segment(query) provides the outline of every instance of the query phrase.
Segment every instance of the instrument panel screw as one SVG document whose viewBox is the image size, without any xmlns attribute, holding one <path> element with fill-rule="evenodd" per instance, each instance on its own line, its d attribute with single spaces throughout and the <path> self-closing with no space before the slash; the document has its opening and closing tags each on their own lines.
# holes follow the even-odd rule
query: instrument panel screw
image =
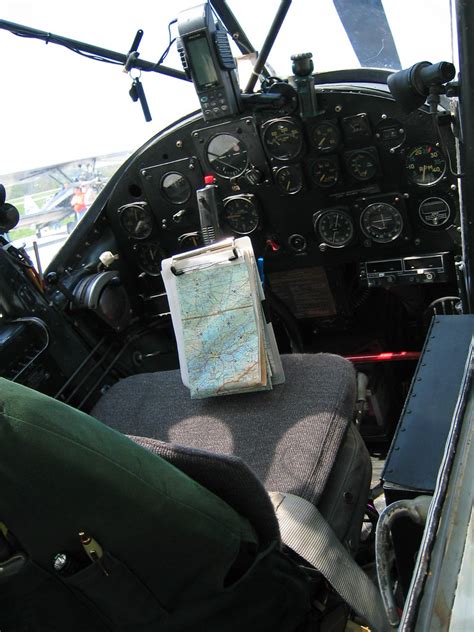
<svg viewBox="0 0 474 632">
<path fill-rule="evenodd" d="M 403 194 L 404 199 L 409 199 L 410 195 L 410 194 L 406 192 L 404 193 Z"/>
<path fill-rule="evenodd" d="M 456 191 L 457 189 L 456 185 L 455 184 L 451 184 L 450 186 L 450 190 L 452 191 Z"/>
<path fill-rule="evenodd" d="M 399 130 L 398 130 L 400 134 L 404 134 L 404 128 L 399 128 Z"/>
<path fill-rule="evenodd" d="M 337 112 L 341 112 L 342 110 L 342 106 L 340 105 L 336 105 L 335 107 L 335 111 Z"/>
<path fill-rule="evenodd" d="M 414 240 L 414 244 L 418 246 L 419 244 L 420 246 L 421 240 L 418 238 L 417 238 Z"/>
<path fill-rule="evenodd" d="M 381 116 L 381 117 L 383 120 L 387 119 L 387 114 L 383 113 Z"/>
<path fill-rule="evenodd" d="M 390 154 L 394 154 L 395 152 L 395 148 L 390 148 Z"/>
<path fill-rule="evenodd" d="M 199 135 L 197 131 L 194 131 L 192 134 L 193 137 L 198 137 L 198 135 Z"/>
<path fill-rule="evenodd" d="M 182 148 L 183 146 L 183 141 L 181 140 L 177 140 L 176 143 L 176 147 L 178 148 Z"/>
</svg>

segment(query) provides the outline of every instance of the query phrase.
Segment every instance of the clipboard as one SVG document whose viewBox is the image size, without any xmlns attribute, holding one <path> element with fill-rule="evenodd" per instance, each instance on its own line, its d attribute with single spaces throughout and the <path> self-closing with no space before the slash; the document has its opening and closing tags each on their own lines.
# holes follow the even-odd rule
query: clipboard
<svg viewBox="0 0 474 632">
<path fill-rule="evenodd" d="M 178 350 L 182 381 L 191 390 L 191 397 L 198 398 L 267 389 L 284 382 L 284 374 L 272 326 L 266 319 L 262 305 L 264 296 L 250 239 L 244 237 L 236 239 L 227 239 L 162 261 L 162 276 L 167 293 Z"/>
</svg>

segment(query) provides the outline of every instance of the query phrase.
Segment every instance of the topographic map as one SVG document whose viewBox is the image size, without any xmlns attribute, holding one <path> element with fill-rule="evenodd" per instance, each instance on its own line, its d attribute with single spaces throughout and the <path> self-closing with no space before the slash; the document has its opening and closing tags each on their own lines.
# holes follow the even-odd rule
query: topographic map
<svg viewBox="0 0 474 632">
<path fill-rule="evenodd" d="M 180 304 L 185 354 L 188 368 L 191 397 L 200 398 L 252 390 L 270 389 L 261 332 L 256 317 L 249 276 L 249 269 L 242 256 L 237 260 L 187 271 L 176 280 L 177 291 Z"/>
</svg>

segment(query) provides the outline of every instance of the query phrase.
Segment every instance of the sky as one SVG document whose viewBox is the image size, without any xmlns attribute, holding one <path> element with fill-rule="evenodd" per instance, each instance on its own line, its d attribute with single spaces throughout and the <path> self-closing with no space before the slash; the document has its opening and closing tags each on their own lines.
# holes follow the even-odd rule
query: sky
<svg viewBox="0 0 474 632">
<path fill-rule="evenodd" d="M 131 100 L 128 93 L 132 80 L 120 67 L 88 60 L 61 47 L 36 40 L 17 37 L 0 29 L 1 80 L 0 133 L 0 175 L 55 163 L 122 151 L 132 151 L 172 121 L 199 107 L 192 84 L 152 73 L 143 73 L 141 78 L 153 117 L 152 123 L 145 123 L 140 106 Z M 176 17 L 179 11 L 196 4 L 196 0 L 174 0 L 170 2 L 155 0 L 80 0 L 1 0 L 0 18 L 125 53 L 129 50 L 137 29 L 145 30 L 139 52 L 141 58 L 156 62 L 168 44 L 168 23 Z M 313 51 L 316 71 L 359 66 L 348 41 L 331 0 L 294 0 L 269 61 L 279 74 L 288 75 L 291 71 L 291 53 Z M 404 68 L 425 58 L 433 62 L 451 58 L 449 0 L 383 0 Z M 228 0 L 256 49 L 260 48 L 280 0 Z M 174 48 L 165 63 L 181 68 Z"/>
</svg>

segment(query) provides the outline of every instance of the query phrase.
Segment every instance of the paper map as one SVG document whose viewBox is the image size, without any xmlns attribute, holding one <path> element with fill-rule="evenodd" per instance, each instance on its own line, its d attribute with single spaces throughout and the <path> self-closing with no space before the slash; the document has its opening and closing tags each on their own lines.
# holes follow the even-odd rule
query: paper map
<svg viewBox="0 0 474 632">
<path fill-rule="evenodd" d="M 177 284 L 178 298 L 180 302 L 185 354 L 188 368 L 191 397 L 200 398 L 232 392 L 238 392 L 266 388 L 266 364 L 262 357 L 261 339 L 256 319 L 248 268 L 241 256 L 238 260 L 188 271 L 179 278 Z"/>
</svg>

